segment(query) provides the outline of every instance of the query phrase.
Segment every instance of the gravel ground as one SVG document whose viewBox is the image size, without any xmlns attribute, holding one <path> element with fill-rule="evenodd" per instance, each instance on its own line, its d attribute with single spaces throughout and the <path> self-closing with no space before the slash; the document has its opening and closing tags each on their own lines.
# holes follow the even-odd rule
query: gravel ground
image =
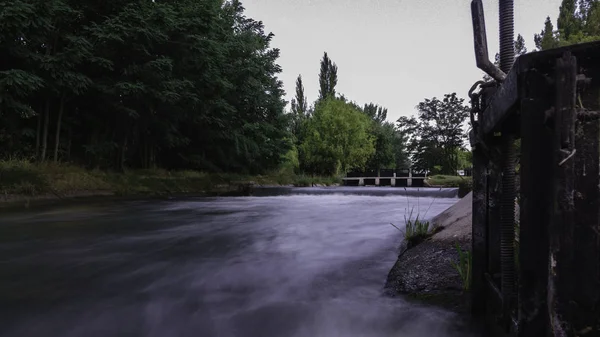
<svg viewBox="0 0 600 337">
<path fill-rule="evenodd" d="M 468 312 L 468 294 L 462 290 L 462 282 L 458 273 L 453 267 L 451 262 L 457 262 L 459 258 L 456 248 L 456 243 L 464 250 L 470 250 L 471 242 L 471 220 L 472 194 L 470 193 L 431 221 L 433 225 L 442 229 L 429 239 L 409 249 L 402 247 L 397 261 L 389 273 L 385 288 L 387 293 L 392 296 L 399 294 L 423 302 L 441 306 L 457 312 L 464 313 Z"/>
</svg>

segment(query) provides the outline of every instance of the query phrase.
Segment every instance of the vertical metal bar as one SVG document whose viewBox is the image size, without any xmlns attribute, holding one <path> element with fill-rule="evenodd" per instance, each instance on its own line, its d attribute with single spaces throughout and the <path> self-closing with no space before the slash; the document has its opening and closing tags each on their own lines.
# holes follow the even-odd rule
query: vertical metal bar
<svg viewBox="0 0 600 337">
<path fill-rule="evenodd" d="M 502 190 L 500 198 L 500 231 L 501 279 L 501 289 L 503 297 L 503 308 L 506 320 L 512 315 L 512 311 L 515 298 L 515 260 L 514 256 L 515 238 L 515 227 L 516 175 L 515 170 L 516 156 L 514 135 L 510 134 L 502 134 Z"/>
<path fill-rule="evenodd" d="M 552 168 L 556 174 L 553 182 L 554 214 L 550 220 L 549 237 L 549 250 L 548 304 L 550 325 L 553 336 L 568 336 L 572 334 L 570 302 L 571 298 L 573 281 L 572 277 L 574 269 L 572 256 L 575 247 L 573 238 L 574 228 L 574 164 L 575 148 L 574 139 L 576 84 L 577 67 L 575 58 L 570 52 L 566 52 L 563 57 L 556 60 L 555 84 L 555 99 L 553 147 L 554 161 Z"/>
<path fill-rule="evenodd" d="M 515 298 L 515 267 L 514 250 L 515 200 L 516 196 L 515 173 L 516 152 L 514 143 L 515 139 L 513 134 L 506 131 L 506 127 L 502 134 L 502 192 L 500 198 L 501 207 L 500 208 L 501 218 L 500 222 L 501 240 L 500 244 L 501 254 L 501 290 L 503 297 L 503 311 L 505 320 L 509 329 L 510 326 L 513 306 Z M 513 0 L 499 0 L 500 47 L 500 67 L 503 72 L 508 73 L 514 62 L 514 5 Z"/>
<path fill-rule="evenodd" d="M 473 316 L 481 320 L 485 314 L 486 302 L 485 279 L 485 274 L 488 270 L 488 258 L 487 254 L 488 250 L 487 231 L 487 169 L 488 159 L 479 147 L 473 150 L 473 172 L 472 217 L 472 284 L 472 303 L 471 308 Z"/>
<path fill-rule="evenodd" d="M 500 230 L 500 208 L 501 186 L 501 171 L 499 166 L 491 162 L 488 171 L 487 181 L 488 195 L 487 213 L 488 221 L 488 244 L 489 248 L 488 255 L 488 272 L 493 280 L 498 283 L 498 288 L 500 288 L 501 263 L 500 244 L 501 233 Z M 497 150 L 498 146 L 497 139 L 490 138 L 488 143 L 491 149 Z"/>
<path fill-rule="evenodd" d="M 529 71 L 523 76 L 523 98 L 521 102 L 521 153 L 520 182 L 521 186 L 519 246 L 518 329 L 518 337 L 541 336 L 546 336 L 548 322 L 546 298 L 547 294 L 546 288 L 548 277 L 547 261 L 548 257 L 548 229 L 553 201 L 551 197 L 551 182 L 553 178 L 553 172 L 547 169 L 553 164 L 552 148 L 548 145 L 552 143 L 551 130 L 545 126 L 546 112 L 553 106 L 550 98 L 553 94 L 552 88 L 544 75 L 534 71 Z"/>
<path fill-rule="evenodd" d="M 575 163 L 575 218 L 574 239 L 577 244 L 573 247 L 575 268 L 573 278 L 577 280 L 577 286 L 573 291 L 572 300 L 575 305 L 575 311 L 572 318 L 575 331 L 588 333 L 581 336 L 591 336 L 600 335 L 600 194 L 600 121 L 594 121 L 580 121 L 576 127 L 575 146 L 576 150 Z M 600 102 L 598 98 L 600 89 L 596 83 L 596 87 L 581 93 L 581 101 L 586 109 L 595 111 L 600 115 Z"/>
</svg>

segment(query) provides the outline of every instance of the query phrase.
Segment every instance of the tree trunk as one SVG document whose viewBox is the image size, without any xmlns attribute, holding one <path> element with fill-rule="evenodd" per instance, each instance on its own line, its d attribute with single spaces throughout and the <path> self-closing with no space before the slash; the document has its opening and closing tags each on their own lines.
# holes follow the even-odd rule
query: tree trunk
<svg viewBox="0 0 600 337">
<path fill-rule="evenodd" d="M 39 162 L 40 156 L 40 151 L 41 133 L 42 119 L 44 107 L 40 105 L 40 109 L 37 118 L 36 137 L 35 154 L 36 160 L 38 160 Z"/>
<path fill-rule="evenodd" d="M 142 156 L 141 163 L 142 168 L 147 169 L 149 165 L 148 166 L 149 161 L 148 156 L 148 146 L 147 137 L 145 133 L 143 133 L 141 137 L 141 145 L 140 147 Z"/>
<path fill-rule="evenodd" d="M 119 162 L 119 166 L 118 168 L 120 172 L 124 172 L 125 170 L 125 163 L 126 159 L 127 147 L 128 140 L 127 135 L 123 140 L 123 141 L 120 148 Z"/>
<path fill-rule="evenodd" d="M 70 157 L 72 145 L 72 138 L 73 134 L 72 129 L 73 129 L 71 125 L 68 129 L 68 140 L 66 153 L 66 157 L 69 162 L 71 157 Z"/>
<path fill-rule="evenodd" d="M 58 114 L 57 119 L 56 130 L 55 139 L 54 158 L 54 162 L 57 163 L 58 161 L 58 155 L 60 140 L 61 122 L 64 109 L 64 107 L 65 97 L 63 93 L 61 96 Z"/>
<path fill-rule="evenodd" d="M 47 99 L 44 114 L 43 132 L 42 137 L 42 150 L 40 158 L 40 162 L 44 162 L 46 157 L 47 146 L 48 130 L 49 125 L 50 107 L 50 99 Z"/>
<path fill-rule="evenodd" d="M 156 150 L 155 146 L 151 146 L 150 151 L 150 168 L 152 169 L 156 169 Z"/>
</svg>

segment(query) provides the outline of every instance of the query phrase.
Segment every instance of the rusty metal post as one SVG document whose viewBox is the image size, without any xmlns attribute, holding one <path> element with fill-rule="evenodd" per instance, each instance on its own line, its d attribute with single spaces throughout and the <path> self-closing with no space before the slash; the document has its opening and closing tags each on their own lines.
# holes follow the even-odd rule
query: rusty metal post
<svg viewBox="0 0 600 337">
<path fill-rule="evenodd" d="M 576 286 L 573 290 L 571 299 L 573 312 L 572 317 L 573 330 L 583 337 L 600 335 L 600 189 L 600 122 L 597 118 L 591 119 L 582 118 L 584 115 L 593 116 L 600 116 L 600 84 L 597 80 L 600 73 L 600 66 L 595 69 L 588 69 L 588 75 L 596 80 L 594 87 L 581 91 L 580 96 L 582 105 L 579 109 L 579 116 L 575 134 L 575 217 L 574 240 L 575 241 L 573 263 L 575 267 L 573 271 L 573 277 L 576 281 Z"/>
<path fill-rule="evenodd" d="M 551 335 L 556 336 L 573 336 L 571 321 L 573 317 L 570 308 L 573 281 L 572 277 L 574 269 L 573 262 L 573 251 L 575 247 L 573 238 L 574 230 L 574 166 L 576 153 L 575 148 L 575 109 L 577 77 L 577 66 L 575 57 L 570 52 L 566 52 L 563 57 L 556 60 L 555 81 L 555 97 L 553 147 L 554 161 L 551 169 L 555 172 L 555 179 L 552 183 L 554 204 L 549 230 L 548 291 L 548 305 Z"/>
<path fill-rule="evenodd" d="M 472 315 L 482 321 L 485 314 L 486 304 L 485 274 L 488 270 L 488 258 L 487 254 L 488 250 L 487 209 L 487 173 L 488 159 L 480 148 L 476 146 L 473 150 L 473 170 L 472 177 L 473 181 L 472 208 L 472 271 L 471 275 L 472 279 L 471 285 L 473 290 L 471 296 L 472 301 L 471 305 Z"/>
<path fill-rule="evenodd" d="M 547 262 L 548 258 L 548 226 L 551 216 L 551 209 L 553 205 L 551 183 L 553 179 L 553 172 L 547 169 L 553 165 L 552 149 L 549 145 L 552 141 L 551 129 L 545 125 L 546 113 L 552 106 L 553 88 L 544 74 L 531 69 L 523 78 L 523 97 L 521 101 L 521 137 L 520 188 L 521 192 L 520 209 L 519 255 L 518 318 L 518 337 L 541 336 L 546 336 L 548 321 L 547 313 L 546 291 L 548 276 Z"/>
<path fill-rule="evenodd" d="M 496 81 L 501 82 L 506 78 L 506 74 L 498 68 L 489 60 L 487 40 L 485 25 L 485 20 L 482 1 L 480 0 L 472 0 L 471 5 L 472 20 L 474 39 L 474 47 L 477 67 L 482 70 Z"/>
<path fill-rule="evenodd" d="M 501 289 L 503 300 L 503 310 L 506 328 L 510 329 L 512 313 L 516 296 L 515 288 L 516 282 L 514 248 L 515 232 L 514 234 L 516 189 L 515 180 L 515 165 L 516 161 L 515 136 L 506 126 L 502 131 L 502 178 L 501 182 L 502 190 L 500 197 L 500 217 L 501 280 Z M 508 73 L 514 64 L 514 0 L 499 0 L 500 47 L 500 67 L 503 72 Z"/>
<path fill-rule="evenodd" d="M 488 192 L 488 201 L 487 205 L 488 211 L 488 250 L 488 272 L 493 280 L 497 283 L 498 288 L 500 288 L 501 268 L 501 228 L 500 219 L 501 215 L 500 210 L 501 184 L 501 168 L 495 163 L 491 163 L 488 170 L 487 182 Z M 488 143 L 491 149 L 496 152 L 500 152 L 497 139 L 490 139 Z"/>
</svg>

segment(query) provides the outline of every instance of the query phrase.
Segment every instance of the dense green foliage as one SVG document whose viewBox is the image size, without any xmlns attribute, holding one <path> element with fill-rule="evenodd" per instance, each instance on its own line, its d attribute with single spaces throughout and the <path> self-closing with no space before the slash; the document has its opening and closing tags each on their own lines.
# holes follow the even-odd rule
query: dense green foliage
<svg viewBox="0 0 600 337">
<path fill-rule="evenodd" d="M 305 170 L 314 173 L 326 175 L 335 175 L 339 173 L 344 173 L 353 168 L 363 168 L 367 161 L 375 153 L 374 140 L 371 131 L 371 123 L 367 116 L 361 111 L 350 104 L 335 98 L 327 98 L 317 104 L 314 115 L 306 122 L 304 140 L 301 146 L 302 160 Z"/>
<path fill-rule="evenodd" d="M 543 29 L 540 34 L 536 34 L 534 38 L 537 50 L 545 50 L 568 45 L 580 43 L 596 41 L 600 40 L 600 1 L 596 0 L 563 0 L 559 10 L 559 15 L 557 19 L 557 29 L 555 30 L 550 17 L 547 17 Z"/>
<path fill-rule="evenodd" d="M 460 167 L 460 157 L 461 151 L 465 151 L 465 140 L 466 136 L 464 125 L 470 110 L 464 103 L 464 99 L 458 97 L 455 93 L 445 94 L 442 100 L 435 97 L 431 99 L 426 99 L 417 106 L 418 115 L 409 117 L 403 116 L 398 121 L 398 127 L 408 138 L 408 149 L 411 154 L 413 168 L 424 171 L 454 175 Z"/>
<path fill-rule="evenodd" d="M 94 168 L 115 170 L 156 168 L 249 174 L 272 172 L 301 175 L 339 175 L 353 169 L 405 168 L 411 166 L 431 170 L 437 165 L 449 172 L 459 167 L 463 119 L 458 98 L 453 94 L 441 101 L 427 100 L 419 105 L 419 121 L 411 131 L 387 121 L 387 109 L 373 103 L 360 105 L 337 92 L 338 68 L 326 52 L 320 61 L 319 92 L 315 101 L 308 102 L 301 74 L 297 77 L 295 95 L 288 113 L 282 84 L 277 76 L 282 70 L 277 63 L 280 51 L 270 46 L 274 34 L 265 33 L 262 22 L 246 17 L 239 0 L 169 1 L 116 0 L 107 3 L 67 0 L 30 1 L 16 0 L 0 4 L 0 52 L 3 62 L 0 72 L 0 160 L 21 159 L 41 163 L 52 161 Z M 440 110 L 426 112 L 428 106 Z"/>
<path fill-rule="evenodd" d="M 464 147 L 464 125 L 469 110 L 455 93 L 445 95 L 443 100 L 427 99 L 418 106 L 419 113 L 417 117 L 401 117 L 396 125 L 387 121 L 388 109 L 370 102 L 361 106 L 335 91 L 338 68 L 325 52 L 321 60 L 319 77 L 320 91 L 313 110 L 308 108 L 300 75 L 296 82 L 296 96 L 292 102 L 292 116 L 295 121 L 294 126 L 299 162 L 298 170 L 305 173 L 325 175 L 332 174 L 343 174 L 351 170 L 378 170 L 393 168 L 414 168 L 435 173 L 445 173 L 456 175 L 456 170 L 471 167 L 469 152 Z"/>
<path fill-rule="evenodd" d="M 291 145 L 287 137 L 287 117 L 284 112 L 282 83 L 276 77 L 281 70 L 276 63 L 280 51 L 269 47 L 273 35 L 264 32 L 262 23 L 243 16 L 243 6 L 236 0 L 225 3 L 221 0 L 161 2 L 130 0 L 103 2 L 52 0 L 41 2 L 17 0 L 3 3 L 0 8 L 0 51 L 3 62 L 0 72 L 0 157 L 15 157 L 66 160 L 95 167 L 113 168 L 141 167 L 193 168 L 214 171 L 262 171 L 278 166 Z"/>
<path fill-rule="evenodd" d="M 292 132 L 296 137 L 298 142 L 300 140 L 299 137 L 301 132 L 301 128 L 302 124 L 306 118 L 308 113 L 307 98 L 304 92 L 304 87 L 301 75 L 299 75 L 296 81 L 296 93 L 295 98 L 292 99 L 291 104 L 291 111 Z"/>
<path fill-rule="evenodd" d="M 296 94 L 291 106 L 292 128 L 295 138 L 299 163 L 297 170 L 302 173 L 328 175 L 344 174 L 350 170 L 362 170 L 366 169 L 379 170 L 384 168 L 409 167 L 410 163 L 406 151 L 406 139 L 394 125 L 386 120 L 388 110 L 374 103 L 370 103 L 360 106 L 355 102 L 349 100 L 342 94 L 336 93 L 338 67 L 325 52 L 320 62 L 319 85 L 319 96 L 309 109 L 301 77 L 299 75 L 296 82 Z"/>
<path fill-rule="evenodd" d="M 371 170 L 379 170 L 383 168 L 392 168 L 396 167 L 396 148 L 399 144 L 395 143 L 396 139 L 396 131 L 394 125 L 389 122 L 382 122 L 372 121 L 372 131 L 374 139 L 375 152 L 367 162 L 365 167 Z M 406 165 L 399 165 L 398 167 L 406 168 Z"/>
</svg>

